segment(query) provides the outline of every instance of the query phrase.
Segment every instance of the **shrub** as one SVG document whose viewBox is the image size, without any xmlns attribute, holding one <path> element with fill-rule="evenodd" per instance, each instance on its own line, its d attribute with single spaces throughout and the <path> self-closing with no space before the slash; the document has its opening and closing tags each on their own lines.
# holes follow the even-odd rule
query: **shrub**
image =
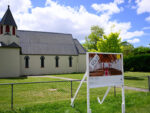
<svg viewBox="0 0 150 113">
<path fill-rule="evenodd" d="M 140 55 L 132 56 L 124 57 L 124 71 L 139 71 L 146 72 L 150 72 L 150 54 L 144 54 Z"/>
</svg>

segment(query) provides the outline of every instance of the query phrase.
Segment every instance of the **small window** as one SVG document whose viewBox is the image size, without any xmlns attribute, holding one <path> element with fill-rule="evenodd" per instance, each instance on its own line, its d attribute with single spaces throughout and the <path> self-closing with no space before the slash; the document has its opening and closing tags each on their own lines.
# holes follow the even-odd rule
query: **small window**
<svg viewBox="0 0 150 113">
<path fill-rule="evenodd" d="M 72 67 L 72 59 L 73 59 L 71 55 L 69 58 L 69 67 Z"/>
<path fill-rule="evenodd" d="M 3 34 L 3 26 L 0 26 L 0 34 Z"/>
<path fill-rule="evenodd" d="M 55 58 L 56 63 L 56 67 L 59 67 L 59 57 L 57 55 Z"/>
<path fill-rule="evenodd" d="M 44 68 L 44 63 L 45 57 L 43 56 L 40 57 L 41 61 L 41 68 Z"/>
<path fill-rule="evenodd" d="M 6 32 L 10 32 L 10 30 L 9 25 L 6 25 Z"/>
<path fill-rule="evenodd" d="M 12 28 L 13 34 L 14 36 L 15 34 L 15 27 Z"/>
<path fill-rule="evenodd" d="M 24 57 L 25 61 L 25 68 L 29 68 L 29 58 L 30 60 L 29 56 L 26 56 Z"/>
</svg>

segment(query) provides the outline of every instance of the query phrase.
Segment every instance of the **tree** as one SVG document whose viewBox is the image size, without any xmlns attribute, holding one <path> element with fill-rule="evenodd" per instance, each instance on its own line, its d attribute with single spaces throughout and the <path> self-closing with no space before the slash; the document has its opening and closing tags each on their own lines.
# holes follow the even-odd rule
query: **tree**
<svg viewBox="0 0 150 113">
<path fill-rule="evenodd" d="M 136 47 L 133 52 L 135 54 L 133 55 L 139 54 L 143 54 L 150 53 L 150 48 L 148 47 L 138 46 L 140 47 Z"/>
<path fill-rule="evenodd" d="M 97 43 L 97 47 L 99 52 L 110 52 L 117 53 L 121 52 L 121 38 L 119 38 L 119 33 L 115 32 L 117 33 L 110 33 L 108 36 L 104 35 L 103 38 L 99 39 L 99 41 Z"/>
<path fill-rule="evenodd" d="M 88 51 L 90 51 L 94 52 L 98 50 L 97 47 L 97 40 L 98 42 L 101 37 L 102 39 L 102 34 L 103 36 L 104 32 L 103 28 L 101 28 L 98 26 L 92 26 L 91 29 L 91 34 L 87 37 L 85 37 L 85 44 L 84 42 L 83 47 Z"/>
<path fill-rule="evenodd" d="M 127 41 L 123 41 L 122 43 L 121 41 L 121 50 L 124 56 L 128 56 L 133 54 L 134 46 L 128 42 Z"/>
</svg>

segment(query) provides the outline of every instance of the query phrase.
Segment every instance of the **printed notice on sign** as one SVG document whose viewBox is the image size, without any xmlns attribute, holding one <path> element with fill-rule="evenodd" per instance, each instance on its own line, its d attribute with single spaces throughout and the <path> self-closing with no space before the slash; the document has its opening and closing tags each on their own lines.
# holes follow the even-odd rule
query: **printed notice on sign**
<svg viewBox="0 0 150 113">
<path fill-rule="evenodd" d="M 102 87 L 106 86 L 123 85 L 124 81 L 123 72 L 123 61 L 122 61 L 123 59 L 122 54 L 117 54 L 119 53 L 114 54 L 98 53 L 89 53 L 89 84 L 90 88 Z"/>
</svg>

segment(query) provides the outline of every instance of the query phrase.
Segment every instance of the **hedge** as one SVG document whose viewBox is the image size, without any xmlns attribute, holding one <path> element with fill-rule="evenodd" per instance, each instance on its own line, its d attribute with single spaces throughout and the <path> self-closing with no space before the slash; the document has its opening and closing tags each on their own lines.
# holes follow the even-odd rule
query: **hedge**
<svg viewBox="0 0 150 113">
<path fill-rule="evenodd" d="M 137 71 L 146 72 L 150 72 L 150 54 L 141 54 L 143 55 L 138 55 L 132 56 L 124 57 L 124 71 Z"/>
</svg>

